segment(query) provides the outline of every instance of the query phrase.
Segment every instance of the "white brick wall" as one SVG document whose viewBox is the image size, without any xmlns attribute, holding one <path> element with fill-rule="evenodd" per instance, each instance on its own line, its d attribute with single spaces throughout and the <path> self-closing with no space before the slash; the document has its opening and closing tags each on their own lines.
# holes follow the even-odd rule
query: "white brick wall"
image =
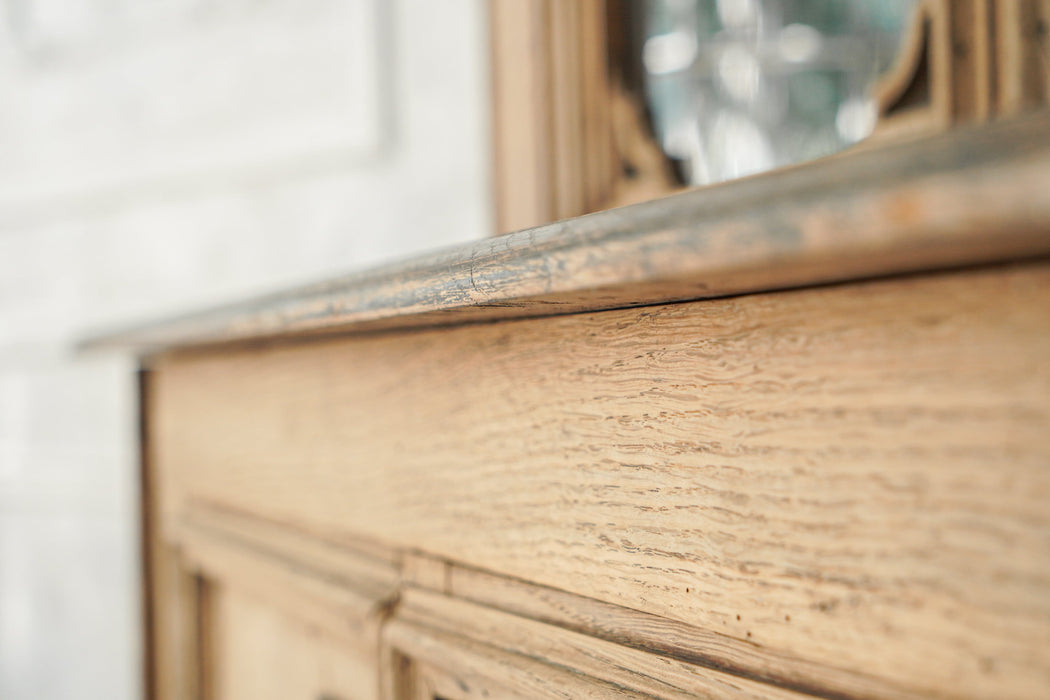
<svg viewBox="0 0 1050 700">
<path fill-rule="evenodd" d="M 131 698 L 139 695 L 138 603 L 133 364 L 128 357 L 74 357 L 70 344 L 87 330 L 143 319 L 336 273 L 434 246 L 483 236 L 489 229 L 487 170 L 487 76 L 483 5 L 474 0 L 0 0 L 0 698 Z"/>
</svg>

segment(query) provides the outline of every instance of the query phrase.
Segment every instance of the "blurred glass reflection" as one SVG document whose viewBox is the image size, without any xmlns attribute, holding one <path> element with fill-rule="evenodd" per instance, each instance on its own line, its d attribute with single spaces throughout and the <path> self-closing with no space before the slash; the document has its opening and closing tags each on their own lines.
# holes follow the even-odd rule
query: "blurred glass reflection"
<svg viewBox="0 0 1050 700">
<path fill-rule="evenodd" d="M 876 123 L 877 107 L 870 93 L 880 74 L 892 65 L 915 0 L 645 0 L 642 59 L 646 95 L 658 140 L 665 153 L 678 163 L 687 183 L 702 184 L 721 181 L 833 153 L 870 135 Z"/>
</svg>

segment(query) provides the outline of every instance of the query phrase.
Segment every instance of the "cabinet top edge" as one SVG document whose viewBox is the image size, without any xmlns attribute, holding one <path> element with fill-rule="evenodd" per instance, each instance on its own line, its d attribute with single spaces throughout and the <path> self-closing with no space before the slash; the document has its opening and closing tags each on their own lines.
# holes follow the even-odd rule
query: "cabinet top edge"
<svg viewBox="0 0 1050 700">
<path fill-rule="evenodd" d="M 305 286 L 163 320 L 94 334 L 80 344 L 80 351 L 127 349 L 144 356 L 171 349 L 309 335 L 428 327 L 504 319 L 554 315 L 711 298 L 979 264 L 997 263 L 1050 255 L 1050 111 L 976 128 L 962 129 L 914 143 L 861 148 L 810 163 L 439 250 Z"/>
</svg>

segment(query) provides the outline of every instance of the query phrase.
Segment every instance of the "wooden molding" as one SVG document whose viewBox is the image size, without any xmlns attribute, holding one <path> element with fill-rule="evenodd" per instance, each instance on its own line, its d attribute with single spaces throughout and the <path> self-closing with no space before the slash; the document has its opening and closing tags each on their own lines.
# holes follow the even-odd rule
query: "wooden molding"
<svg viewBox="0 0 1050 700">
<path fill-rule="evenodd" d="M 840 156 L 535 229 L 458 246 L 407 261 L 203 312 L 103 335 L 85 344 L 86 348 L 121 347 L 149 353 L 181 346 L 252 341 L 293 335 L 374 331 L 559 314 L 721 296 L 1044 255 L 1050 252 L 1050 198 L 1045 197 L 1050 176 L 1050 114 L 1036 114 L 905 145 L 847 153 Z"/>
</svg>

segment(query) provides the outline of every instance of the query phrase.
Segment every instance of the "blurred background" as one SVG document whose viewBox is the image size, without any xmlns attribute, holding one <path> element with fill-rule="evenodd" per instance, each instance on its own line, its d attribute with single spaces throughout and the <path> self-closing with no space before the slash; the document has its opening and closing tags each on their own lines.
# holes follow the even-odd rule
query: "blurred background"
<svg viewBox="0 0 1050 700">
<path fill-rule="evenodd" d="M 753 173 L 834 152 L 871 134 L 878 114 L 870 88 L 895 57 L 913 0 L 84 0 L 0 0 L 0 698 L 134 698 L 142 695 L 135 358 L 113 354 L 79 354 L 76 343 L 91 333 L 312 281 L 425 250 Z"/>
<path fill-rule="evenodd" d="M 484 6 L 473 0 L 408 1 L 334 0 L 0 0 L 0 699 L 91 698 L 118 700 L 140 697 L 139 593 L 135 380 L 132 357 L 76 355 L 73 344 L 91 330 L 164 315 L 324 276 L 438 245 L 490 234 L 488 170 L 488 84 Z"/>
</svg>

